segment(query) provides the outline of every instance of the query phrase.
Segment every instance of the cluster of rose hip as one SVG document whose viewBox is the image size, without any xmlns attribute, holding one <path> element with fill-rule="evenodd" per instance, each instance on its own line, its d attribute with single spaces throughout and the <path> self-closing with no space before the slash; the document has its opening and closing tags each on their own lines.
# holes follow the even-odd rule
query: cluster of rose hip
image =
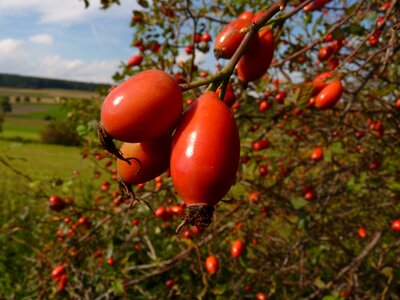
<svg viewBox="0 0 400 300">
<path fill-rule="evenodd" d="M 147 70 L 137 74 L 113 89 L 103 102 L 99 131 L 103 145 L 116 155 L 118 175 L 124 187 L 140 184 L 153 179 L 169 169 L 175 189 L 189 208 L 189 212 L 185 217 L 187 223 L 203 228 L 210 224 L 214 205 L 227 193 L 234 181 L 239 161 L 240 149 L 239 133 L 232 113 L 223 101 L 212 91 L 206 92 L 189 106 L 183 114 L 183 95 L 176 81 L 166 72 L 159 70 Z M 121 149 L 113 148 L 112 138 L 123 142 Z"/>
</svg>

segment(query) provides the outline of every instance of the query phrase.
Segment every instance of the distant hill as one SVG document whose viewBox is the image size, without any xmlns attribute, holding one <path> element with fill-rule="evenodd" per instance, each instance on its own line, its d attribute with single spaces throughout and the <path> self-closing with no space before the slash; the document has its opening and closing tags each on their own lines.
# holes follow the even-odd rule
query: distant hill
<svg viewBox="0 0 400 300">
<path fill-rule="evenodd" d="M 111 85 L 103 84 L 64 80 L 38 77 L 17 75 L 13 74 L 4 74 L 0 73 L 0 87 L 20 88 L 39 89 L 49 88 L 62 89 L 78 90 L 87 91 L 94 91 L 100 88 L 107 88 Z"/>
</svg>

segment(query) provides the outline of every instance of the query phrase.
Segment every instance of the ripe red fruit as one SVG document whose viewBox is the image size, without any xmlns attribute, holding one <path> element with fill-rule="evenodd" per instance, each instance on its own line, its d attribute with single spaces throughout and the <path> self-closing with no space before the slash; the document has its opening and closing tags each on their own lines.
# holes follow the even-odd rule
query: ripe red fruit
<svg viewBox="0 0 400 300">
<path fill-rule="evenodd" d="M 121 141 L 134 143 L 152 139 L 160 136 L 175 126 L 182 113 L 183 107 L 183 98 L 182 93 L 177 83 L 171 76 L 164 72 L 159 70 L 146 70 L 130 78 L 117 87 L 112 90 L 105 99 L 102 106 L 101 115 L 101 123 L 108 135 Z"/>
<path fill-rule="evenodd" d="M 217 59 L 222 58 L 227 59 L 231 58 L 245 36 L 245 32 L 242 31 L 251 24 L 251 20 L 243 19 L 238 19 L 233 21 L 232 21 L 224 27 L 224 28 L 217 36 L 214 43 L 214 54 Z"/>
<path fill-rule="evenodd" d="M 68 278 L 66 274 L 63 274 L 60 278 L 59 283 L 59 287 L 58 285 L 59 291 L 63 291 L 65 288 L 68 281 Z"/>
<path fill-rule="evenodd" d="M 183 214 L 184 210 L 184 208 L 180 205 L 175 205 L 171 206 L 171 213 L 175 215 L 178 215 L 179 216 Z"/>
<path fill-rule="evenodd" d="M 173 279 L 168 279 L 165 284 L 168 288 L 171 288 L 175 283 Z"/>
<path fill-rule="evenodd" d="M 391 6 L 392 3 L 389 1 L 387 2 L 385 2 L 380 8 L 380 10 L 384 11 L 388 10 Z"/>
<path fill-rule="evenodd" d="M 242 81 L 247 82 L 256 80 L 260 78 L 267 70 L 271 64 L 274 52 L 274 37 L 271 29 L 266 29 L 259 32 L 258 35 L 258 39 L 255 39 L 255 42 L 248 46 L 246 50 L 240 59 L 238 63 L 237 68 L 238 78 Z"/>
<path fill-rule="evenodd" d="M 308 191 L 304 194 L 304 198 L 307 200 L 309 200 L 309 201 L 314 199 L 314 195 L 315 196 L 313 191 Z"/>
<path fill-rule="evenodd" d="M 127 65 L 129 67 L 137 66 L 141 64 L 143 60 L 143 55 L 139 55 L 141 54 L 137 55 L 134 55 L 129 58 Z"/>
<path fill-rule="evenodd" d="M 384 16 L 380 16 L 376 19 L 376 23 L 377 27 L 384 26 L 385 26 L 385 23 L 386 21 Z"/>
<path fill-rule="evenodd" d="M 313 95 L 315 95 L 319 93 L 323 88 L 327 86 L 327 85 L 326 81 L 331 77 L 334 75 L 330 72 L 324 72 L 315 77 L 315 78 L 313 81 L 314 88 L 313 91 Z"/>
<path fill-rule="evenodd" d="M 371 35 L 368 39 L 369 45 L 372 47 L 374 47 L 378 45 L 379 43 L 379 37 L 378 39 L 375 35 Z"/>
<path fill-rule="evenodd" d="M 186 46 L 185 48 L 185 52 L 190 55 L 191 54 L 193 53 L 193 48 L 194 50 L 193 46 Z"/>
<path fill-rule="evenodd" d="M 315 99 L 315 107 L 319 108 L 320 109 L 328 109 L 333 107 L 340 100 L 343 90 L 341 82 L 339 80 L 333 82 L 329 84 L 319 92 Z"/>
<path fill-rule="evenodd" d="M 325 5 L 326 4 L 332 0 L 314 0 L 314 1 L 303 8 L 303 9 L 305 12 L 317 10 L 321 10 Z"/>
<path fill-rule="evenodd" d="M 201 37 L 201 41 L 206 42 L 210 42 L 212 39 L 211 35 L 208 33 L 203 33 Z"/>
<path fill-rule="evenodd" d="M 49 206 L 51 210 L 58 212 L 62 211 L 66 206 L 65 202 L 58 196 L 56 195 L 54 195 L 49 198 Z"/>
<path fill-rule="evenodd" d="M 196 225 L 201 229 L 206 227 L 211 223 L 213 207 L 229 190 L 235 179 L 240 155 L 240 144 L 239 135 L 235 120 L 230 110 L 218 97 L 214 92 L 206 92 L 191 105 L 183 115 L 173 137 L 170 164 L 171 177 L 177 192 L 189 208 L 189 212 L 187 222 L 192 225 Z M 200 224 L 192 217 L 195 212 L 209 215 Z"/>
<path fill-rule="evenodd" d="M 51 276 L 53 279 L 56 279 L 60 277 L 64 274 L 65 274 L 65 266 L 63 265 L 59 265 L 55 267 L 54 268 L 52 271 Z"/>
<path fill-rule="evenodd" d="M 260 11 L 253 17 L 252 22 L 256 22 L 263 17 L 266 11 Z"/>
<path fill-rule="evenodd" d="M 400 98 L 396 100 L 395 105 L 396 109 L 399 110 L 400 110 Z"/>
<path fill-rule="evenodd" d="M 241 256 L 244 249 L 244 244 L 241 240 L 237 239 L 239 240 L 235 240 L 231 246 L 230 252 L 232 257 L 236 258 Z"/>
<path fill-rule="evenodd" d="M 264 100 L 260 102 L 259 107 L 260 108 L 258 108 L 260 112 L 266 111 L 269 107 L 269 105 L 268 101 Z"/>
<path fill-rule="evenodd" d="M 368 164 L 368 168 L 373 171 L 378 170 L 380 168 L 381 164 L 381 162 L 379 161 L 373 161 Z"/>
<path fill-rule="evenodd" d="M 111 266 L 114 266 L 116 262 L 115 262 L 114 258 L 111 257 L 107 259 L 107 264 Z"/>
<path fill-rule="evenodd" d="M 346 44 L 346 41 L 344 40 L 334 40 L 331 44 L 332 49 L 333 53 L 335 53 L 339 52 L 342 47 Z"/>
<path fill-rule="evenodd" d="M 253 192 L 249 194 L 249 201 L 252 203 L 257 203 L 261 200 L 261 196 L 259 192 Z"/>
<path fill-rule="evenodd" d="M 157 42 L 152 42 L 150 45 L 150 49 L 153 53 L 158 52 L 161 47 L 161 45 Z"/>
<path fill-rule="evenodd" d="M 320 49 L 318 53 L 318 60 L 322 62 L 327 60 L 331 57 L 333 50 L 331 46 L 327 46 L 320 48 Z"/>
<path fill-rule="evenodd" d="M 318 147 L 314 149 L 310 157 L 310 159 L 315 161 L 319 161 L 323 158 L 324 152 L 323 154 L 323 149 L 320 147 Z"/>
<path fill-rule="evenodd" d="M 331 58 L 328 65 L 328 69 L 331 71 L 335 69 L 339 64 L 339 61 L 337 57 L 332 57 L 334 58 Z"/>
<path fill-rule="evenodd" d="M 256 295 L 256 300 L 267 300 L 268 298 L 267 294 L 263 292 L 258 292 Z"/>
<path fill-rule="evenodd" d="M 230 107 L 234 104 L 236 100 L 236 96 L 234 92 L 234 90 L 232 84 L 228 83 L 228 85 L 227 85 L 224 97 L 223 102 Z M 220 95 L 220 89 L 219 87 L 216 91 L 217 96 L 219 97 Z"/>
<path fill-rule="evenodd" d="M 155 216 L 158 218 L 162 218 L 165 217 L 166 213 L 166 210 L 164 206 L 161 206 L 157 208 L 155 212 Z"/>
<path fill-rule="evenodd" d="M 326 35 L 323 41 L 325 43 L 332 42 L 333 40 L 333 36 L 330 32 L 328 35 Z"/>
<path fill-rule="evenodd" d="M 264 138 L 261 139 L 252 143 L 252 147 L 253 151 L 259 151 L 268 148 L 270 145 L 270 143 L 268 139 Z"/>
<path fill-rule="evenodd" d="M 215 273 L 218 271 L 219 267 L 219 262 L 216 256 L 208 256 L 205 263 L 207 271 L 210 275 L 216 274 Z"/>
<path fill-rule="evenodd" d="M 117 168 L 119 177 L 123 182 L 131 184 L 137 184 L 146 182 L 162 174 L 169 166 L 169 158 L 171 143 L 171 138 L 168 133 L 161 136 L 161 137 L 140 143 L 123 143 L 121 150 L 122 155 L 126 158 L 135 158 L 130 160 L 130 164 L 126 161 L 121 159 L 117 159 Z"/>
<path fill-rule="evenodd" d="M 400 232 L 400 219 L 396 219 L 392 221 L 391 225 L 392 229 L 398 232 Z"/>
<path fill-rule="evenodd" d="M 360 238 L 365 238 L 366 236 L 366 229 L 364 227 L 360 227 L 358 230 L 358 234 Z"/>
<path fill-rule="evenodd" d="M 260 166 L 259 170 L 259 174 L 260 176 L 264 176 L 268 174 L 268 170 L 267 166 L 263 165 L 264 166 Z"/>
<path fill-rule="evenodd" d="M 252 21 L 254 17 L 254 14 L 252 12 L 248 11 L 245 11 L 239 15 L 238 18 L 238 19 L 242 19 Z"/>
<path fill-rule="evenodd" d="M 275 97 L 275 101 L 280 104 L 282 104 L 284 101 L 286 97 L 286 92 L 284 91 L 282 91 L 278 93 Z"/>
</svg>

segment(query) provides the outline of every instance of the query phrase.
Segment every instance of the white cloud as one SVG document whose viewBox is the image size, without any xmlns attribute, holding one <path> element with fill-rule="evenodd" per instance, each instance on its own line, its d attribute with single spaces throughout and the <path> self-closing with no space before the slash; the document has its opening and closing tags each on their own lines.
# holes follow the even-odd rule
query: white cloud
<svg viewBox="0 0 400 300">
<path fill-rule="evenodd" d="M 100 1 L 91 1 L 89 8 L 85 10 L 83 1 L 75 0 L 59 1 L 61 0 L 0 0 L 0 15 L 11 16 L 15 14 L 30 13 L 34 12 L 38 14 L 38 19 L 39 23 L 55 24 L 54 23 L 66 25 L 85 20 L 89 17 L 93 17 L 98 16 L 104 13 L 115 16 L 126 15 L 126 10 L 130 11 L 138 5 L 132 1 L 126 1 L 121 3 L 121 5 L 115 5 L 106 12 L 103 12 L 100 8 Z"/>
<path fill-rule="evenodd" d="M 6 39 L 0 40 L 0 55 L 4 55 L 11 54 L 17 51 L 23 43 L 23 41 L 15 39 L 8 38 Z"/>
<path fill-rule="evenodd" d="M 32 42 L 40 44 L 44 44 L 48 45 L 52 44 L 54 40 L 52 36 L 48 34 L 39 34 L 29 37 L 29 40 Z"/>
<path fill-rule="evenodd" d="M 86 62 L 78 59 L 70 60 L 63 58 L 58 55 L 50 55 L 44 57 L 38 61 L 38 67 L 42 76 L 56 78 L 63 78 L 73 80 L 77 80 L 97 82 L 112 82 L 111 77 L 117 68 L 120 62 L 116 60 L 97 60 Z"/>
<path fill-rule="evenodd" d="M 44 55 L 40 52 L 35 56 L 32 50 L 28 52 L 25 41 L 12 39 L 4 39 L 0 41 L 0 72 L 56 78 L 92 82 L 97 82 L 112 83 L 111 78 L 120 63 L 118 60 L 95 60 L 87 62 L 77 59 L 66 59 L 58 55 Z"/>
</svg>

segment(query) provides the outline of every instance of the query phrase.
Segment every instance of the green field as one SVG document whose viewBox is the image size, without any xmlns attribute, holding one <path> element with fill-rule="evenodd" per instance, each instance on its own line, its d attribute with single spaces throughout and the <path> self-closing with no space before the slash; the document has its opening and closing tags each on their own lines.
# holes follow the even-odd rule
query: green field
<svg viewBox="0 0 400 300">
<path fill-rule="evenodd" d="M 23 102 L 17 103 L 12 101 L 12 111 L 5 115 L 4 123 L 2 124 L 3 130 L 0 134 L 0 138 L 16 140 L 33 141 L 37 142 L 40 141 L 40 135 L 50 120 L 61 120 L 66 118 L 68 113 L 65 104 L 64 104 L 53 99 L 52 101 L 40 102 L 29 102 L 27 103 Z M 0 88 L 0 95 L 6 91 L 8 96 L 14 93 L 26 94 L 33 98 L 37 93 L 41 93 L 40 90 L 23 90 Z M 69 97 L 74 96 L 81 96 L 96 95 L 93 93 L 76 91 L 62 90 L 52 91 L 55 94 L 64 92 L 64 95 Z"/>
<path fill-rule="evenodd" d="M 86 181 L 92 180 L 94 164 L 91 161 L 82 159 L 79 148 L 35 143 L 22 143 L 0 140 L 0 171 L 2 175 L 2 180 L 0 180 L 0 199 L 2 199 L 0 206 L 1 211 L 0 216 L 9 213 L 26 204 L 36 206 L 42 203 L 31 203 L 38 200 L 33 198 L 39 186 L 45 189 L 51 194 L 55 184 L 60 179 L 67 180 L 74 180 L 74 172 L 80 172 L 79 180 Z M 67 185 L 67 182 L 62 183 Z"/>
</svg>

